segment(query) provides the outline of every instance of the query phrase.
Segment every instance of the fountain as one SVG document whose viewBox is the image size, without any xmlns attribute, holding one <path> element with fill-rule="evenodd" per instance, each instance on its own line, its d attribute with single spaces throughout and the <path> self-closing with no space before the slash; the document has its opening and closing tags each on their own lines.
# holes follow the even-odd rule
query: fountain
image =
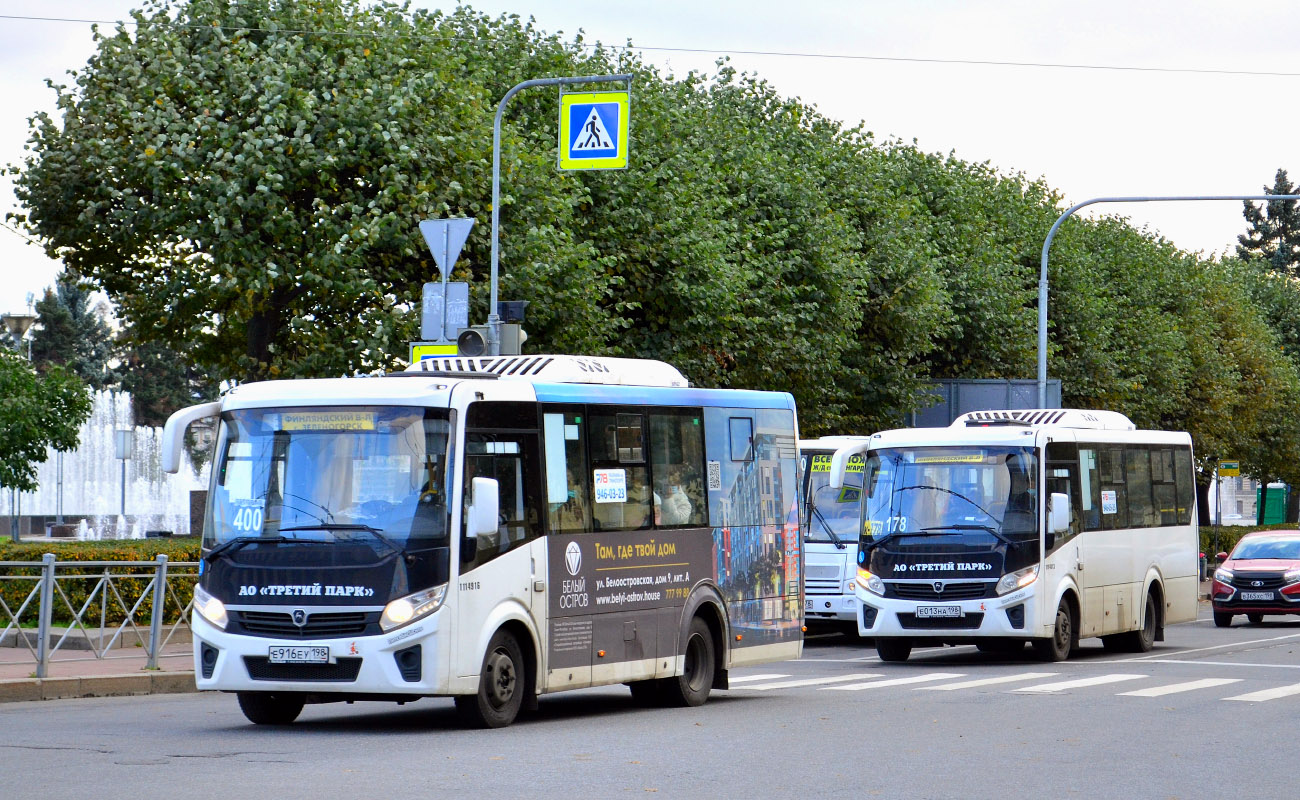
<svg viewBox="0 0 1300 800">
<path fill-rule="evenodd" d="M 208 467 L 196 473 L 185 459 L 177 475 L 162 473 L 160 455 L 162 428 L 133 425 L 130 394 L 100 390 L 94 394 L 91 416 L 81 428 L 78 448 L 62 455 L 62 509 L 65 516 L 77 520 L 76 538 L 86 540 L 144 538 L 146 531 L 159 530 L 190 534 L 190 490 L 207 488 Z M 38 466 L 38 491 L 21 494 L 17 510 L 24 516 L 46 516 L 52 521 L 59 511 L 59 454 L 51 450 L 46 461 Z M 114 431 L 132 429 L 134 436 L 130 458 L 126 460 L 125 517 L 122 513 L 122 462 L 115 457 Z M 14 514 L 12 493 L 4 492 L 8 514 Z"/>
</svg>

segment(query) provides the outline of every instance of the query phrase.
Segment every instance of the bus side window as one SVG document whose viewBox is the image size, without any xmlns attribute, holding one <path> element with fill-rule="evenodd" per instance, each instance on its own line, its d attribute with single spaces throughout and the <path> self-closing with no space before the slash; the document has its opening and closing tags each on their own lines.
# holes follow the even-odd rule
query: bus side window
<svg viewBox="0 0 1300 800">
<path fill-rule="evenodd" d="M 590 446 L 592 486 L 592 527 L 596 530 L 632 530 L 650 527 L 653 523 L 652 498 L 645 455 L 644 413 L 602 411 L 589 413 L 587 431 Z"/>
<path fill-rule="evenodd" d="M 707 508 L 703 480 L 704 473 L 702 413 L 698 408 L 685 410 L 655 411 L 650 413 L 650 464 L 654 487 L 655 525 L 661 527 L 701 526 L 706 524 Z"/>
<path fill-rule="evenodd" d="M 1046 494 L 1061 493 L 1070 497 L 1071 516 L 1069 529 L 1065 532 L 1056 534 L 1053 538 L 1052 551 L 1082 531 L 1084 506 L 1080 484 L 1078 446 L 1073 443 L 1048 443 L 1046 450 Z"/>
<path fill-rule="evenodd" d="M 1101 503 L 1101 528 L 1108 530 L 1120 529 L 1129 527 L 1129 510 L 1124 462 L 1124 445 L 1103 445 L 1098 448 L 1099 453 Z"/>
<path fill-rule="evenodd" d="M 1102 529 L 1099 460 L 1096 448 L 1079 446 L 1079 465 L 1080 501 L 1079 506 L 1084 530 L 1090 531 Z"/>
<path fill-rule="evenodd" d="M 548 528 L 553 534 L 591 531 L 590 487 L 590 472 L 587 467 L 586 442 L 582 412 L 579 407 L 574 410 L 544 410 L 543 417 L 547 495 Z"/>
</svg>

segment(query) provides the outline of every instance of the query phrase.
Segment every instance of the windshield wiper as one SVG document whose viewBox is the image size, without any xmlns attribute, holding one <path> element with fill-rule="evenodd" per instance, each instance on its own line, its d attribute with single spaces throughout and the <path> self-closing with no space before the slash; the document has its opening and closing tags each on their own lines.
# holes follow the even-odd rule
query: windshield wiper
<svg viewBox="0 0 1300 800">
<path fill-rule="evenodd" d="M 272 543 L 277 544 L 290 542 L 299 543 L 325 544 L 316 540 L 305 540 L 294 537 L 276 536 L 242 536 L 228 540 L 215 547 L 202 559 L 210 563 L 218 556 L 232 552 L 250 544 L 259 543 Z"/>
<path fill-rule="evenodd" d="M 846 545 L 835 533 L 829 525 L 822 514 L 815 505 L 812 505 L 812 512 L 820 522 L 823 528 L 837 549 L 845 549 Z"/>
<path fill-rule="evenodd" d="M 921 529 L 922 533 L 935 533 L 945 531 L 958 531 L 977 530 L 987 532 L 995 538 L 1009 546 L 1018 547 L 1023 543 L 1012 539 L 993 527 L 987 525 L 958 523 L 946 525 L 934 526 Z"/>
<path fill-rule="evenodd" d="M 928 489 L 947 493 L 959 498 L 977 509 L 991 519 L 995 516 L 982 506 L 959 492 L 943 487 L 925 484 L 918 484 L 901 487 L 895 491 L 895 495 L 900 494 L 904 491 L 914 489 Z"/>
<path fill-rule="evenodd" d="M 369 525 L 353 523 L 344 523 L 323 522 L 316 524 L 292 526 L 279 528 L 280 532 L 291 532 L 296 531 L 319 530 L 330 532 L 353 531 L 359 531 L 368 533 L 396 553 L 401 553 L 405 550 L 388 537 L 384 535 L 381 529 Z"/>
</svg>

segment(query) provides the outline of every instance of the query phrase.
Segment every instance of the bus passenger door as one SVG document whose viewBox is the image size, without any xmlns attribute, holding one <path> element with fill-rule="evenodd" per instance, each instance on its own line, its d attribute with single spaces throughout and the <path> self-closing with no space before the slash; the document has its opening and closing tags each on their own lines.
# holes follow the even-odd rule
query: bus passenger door
<svg viewBox="0 0 1300 800">
<path fill-rule="evenodd" d="M 536 432 L 468 430 L 466 434 L 464 480 L 466 508 L 471 500 L 469 493 L 473 477 L 493 478 L 497 481 L 499 502 L 499 528 L 493 533 L 476 537 L 474 558 L 461 561 L 458 585 L 457 623 L 460 634 L 454 637 L 466 651 L 457 659 L 461 675 L 475 674 L 485 645 L 499 623 L 503 607 L 526 611 L 539 635 L 545 631 L 545 593 L 535 589 L 535 581 L 545 580 L 545 543 L 538 501 L 541 495 L 539 446 Z M 520 642 L 521 647 L 531 647 L 531 642 Z"/>
</svg>

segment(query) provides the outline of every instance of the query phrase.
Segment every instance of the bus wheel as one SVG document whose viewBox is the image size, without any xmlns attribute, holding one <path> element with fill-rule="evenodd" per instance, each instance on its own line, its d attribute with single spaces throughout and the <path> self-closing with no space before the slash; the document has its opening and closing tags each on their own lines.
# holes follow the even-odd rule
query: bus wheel
<svg viewBox="0 0 1300 800">
<path fill-rule="evenodd" d="M 1126 652 L 1147 652 L 1151 650 L 1154 644 L 1157 624 L 1158 607 L 1154 595 L 1148 593 L 1145 607 L 1142 627 L 1138 630 L 1103 637 L 1103 645 L 1109 650 L 1114 650 Z"/>
<path fill-rule="evenodd" d="M 1033 645 L 1034 651 L 1040 660 L 1051 662 L 1063 661 L 1068 659 L 1076 641 L 1075 637 L 1074 622 L 1068 601 L 1063 597 L 1058 607 L 1052 636 L 1044 639 L 1033 639 Z"/>
<path fill-rule="evenodd" d="M 660 686 L 665 705 L 694 707 L 702 705 L 707 699 L 713 682 L 715 666 L 715 647 L 712 632 L 702 618 L 696 617 L 691 621 L 684 652 L 683 674 L 672 678 L 664 679 Z"/>
<path fill-rule="evenodd" d="M 904 662 L 909 658 L 912 647 L 911 643 L 908 639 L 882 638 L 877 637 L 876 642 L 876 648 L 878 656 L 883 662 Z"/>
<path fill-rule="evenodd" d="M 1263 620 L 1264 615 L 1261 613 L 1250 613 L 1246 615 L 1249 623 L 1254 624 L 1261 624 Z"/>
<path fill-rule="evenodd" d="M 1213 620 L 1216 627 L 1224 628 L 1231 627 L 1233 615 L 1229 613 L 1219 612 L 1213 612 Z"/>
<path fill-rule="evenodd" d="M 455 697 L 456 709 L 465 725 L 478 728 L 498 728 L 510 725 L 519 713 L 526 690 L 521 677 L 525 674 L 522 652 L 514 636 L 507 631 L 499 630 L 493 636 L 487 649 L 480 675 L 480 685 L 477 694 Z"/>
<path fill-rule="evenodd" d="M 272 692 L 237 692 L 237 698 L 241 711 L 250 722 L 260 725 L 287 725 L 294 722 L 304 708 L 304 699 L 301 694 Z"/>
</svg>

